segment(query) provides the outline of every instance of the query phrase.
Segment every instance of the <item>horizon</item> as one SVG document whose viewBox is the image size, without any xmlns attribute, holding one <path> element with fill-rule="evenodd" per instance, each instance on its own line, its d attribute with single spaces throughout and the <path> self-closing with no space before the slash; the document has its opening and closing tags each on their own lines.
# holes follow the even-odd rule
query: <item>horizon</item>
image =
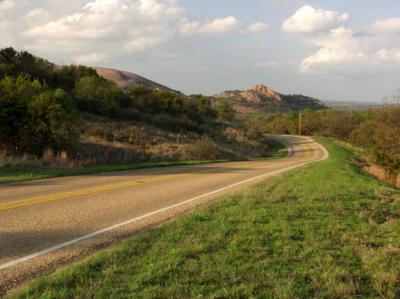
<svg viewBox="0 0 400 299">
<path fill-rule="evenodd" d="M 188 94 L 205 94 L 210 95 L 233 89 L 246 89 L 257 84 L 263 84 L 283 94 L 302 94 L 320 99 L 325 102 L 367 102 L 380 103 L 384 97 L 393 95 L 400 86 L 397 76 L 400 66 L 400 15 L 392 12 L 400 10 L 400 2 L 392 0 L 353 0 L 342 3 L 326 0 L 306 1 L 254 0 L 246 2 L 222 0 L 218 2 L 206 0 L 201 3 L 190 0 L 74 0 L 68 2 L 43 0 L 32 3 L 26 1 L 0 0 L 0 27 L 5 34 L 0 38 L 0 48 L 11 46 L 19 50 L 23 49 L 58 64 L 81 64 L 91 66 L 107 67 L 131 72 Z"/>
</svg>

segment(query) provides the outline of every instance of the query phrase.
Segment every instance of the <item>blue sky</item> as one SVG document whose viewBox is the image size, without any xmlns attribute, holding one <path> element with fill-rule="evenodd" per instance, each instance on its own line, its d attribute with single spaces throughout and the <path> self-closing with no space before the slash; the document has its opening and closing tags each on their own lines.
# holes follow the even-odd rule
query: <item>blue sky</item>
<svg viewBox="0 0 400 299">
<path fill-rule="evenodd" d="M 134 72 L 187 93 L 213 94 L 229 89 L 248 89 L 259 82 L 283 93 L 301 93 L 325 100 L 356 101 L 380 101 L 384 95 L 390 95 L 400 88 L 400 1 L 385 0 L 228 0 L 71 0 L 67 2 L 59 0 L 0 0 L 0 32 L 0 47 L 10 46 L 27 50 L 61 64 L 78 63 L 96 66 L 107 66 Z"/>
</svg>

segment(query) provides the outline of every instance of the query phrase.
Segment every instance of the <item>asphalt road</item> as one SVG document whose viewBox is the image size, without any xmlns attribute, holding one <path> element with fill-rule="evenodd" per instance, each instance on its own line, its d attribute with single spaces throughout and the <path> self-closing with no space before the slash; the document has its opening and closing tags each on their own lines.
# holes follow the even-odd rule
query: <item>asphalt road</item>
<svg viewBox="0 0 400 299">
<path fill-rule="evenodd" d="M 216 196 L 234 191 L 287 170 L 327 158 L 327 151 L 307 137 L 289 136 L 274 136 L 288 145 L 291 151 L 288 157 L 275 160 L 266 160 L 160 168 L 51 179 L 4 185 L 0 185 L 0 289 L 10 289 L 22 282 L 45 273 L 49 273 L 61 266 L 80 259 L 100 248 L 108 245 L 150 225 L 162 222 L 205 203 Z"/>
</svg>

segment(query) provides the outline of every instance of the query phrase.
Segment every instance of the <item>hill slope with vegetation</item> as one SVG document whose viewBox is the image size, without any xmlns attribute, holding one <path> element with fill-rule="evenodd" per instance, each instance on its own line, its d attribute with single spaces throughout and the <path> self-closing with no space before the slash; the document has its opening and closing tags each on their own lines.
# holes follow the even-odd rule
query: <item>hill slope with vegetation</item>
<svg viewBox="0 0 400 299">
<path fill-rule="evenodd" d="M 19 52 L 11 48 L 0 49 L 0 153 L 2 157 L 0 164 L 12 164 L 18 160 L 12 157 L 24 157 L 23 160 L 36 159 L 43 161 L 49 165 L 54 164 L 65 166 L 88 166 L 153 161 L 205 160 L 226 158 L 231 159 L 268 156 L 269 149 L 266 138 L 257 130 L 247 130 L 248 123 L 236 118 L 230 106 L 221 105 L 213 106 L 210 98 L 200 95 L 187 96 L 156 85 L 135 86 L 130 89 L 122 89 L 114 82 L 104 78 L 94 69 L 83 66 L 60 66 L 24 51 Z"/>
</svg>

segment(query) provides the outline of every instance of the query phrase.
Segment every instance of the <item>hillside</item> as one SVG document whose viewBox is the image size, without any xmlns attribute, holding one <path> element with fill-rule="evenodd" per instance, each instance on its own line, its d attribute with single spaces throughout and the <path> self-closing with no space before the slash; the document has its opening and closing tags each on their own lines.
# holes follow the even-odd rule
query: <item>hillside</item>
<svg viewBox="0 0 400 299">
<path fill-rule="evenodd" d="M 266 112 L 278 112 L 301 111 L 305 109 L 319 110 L 327 107 L 322 102 L 317 99 L 301 95 L 283 95 L 261 84 L 255 86 L 249 90 L 244 91 L 238 90 L 232 91 L 228 91 L 212 96 L 214 104 L 217 104 L 225 100 L 229 101 L 236 111 L 245 113 Z"/>
<path fill-rule="evenodd" d="M 202 95 L 188 96 L 135 74 L 114 70 L 72 65 L 66 66 L 58 65 L 24 51 L 19 52 L 11 48 L 0 49 L 0 132 L 0 166 L 23 166 L 27 165 L 75 168 L 114 164 L 126 164 L 146 162 L 229 159 L 243 159 L 264 157 L 270 154 L 270 148 L 261 126 L 257 126 L 249 121 L 239 120 L 229 111 L 212 106 L 210 98 Z"/>
<path fill-rule="evenodd" d="M 98 75 L 117 84 L 118 87 L 125 91 L 128 91 L 134 87 L 140 86 L 142 87 L 160 90 L 163 90 L 171 92 L 177 92 L 177 91 L 158 83 L 143 77 L 134 73 L 108 68 L 98 67 L 93 68 L 97 71 Z"/>
</svg>

